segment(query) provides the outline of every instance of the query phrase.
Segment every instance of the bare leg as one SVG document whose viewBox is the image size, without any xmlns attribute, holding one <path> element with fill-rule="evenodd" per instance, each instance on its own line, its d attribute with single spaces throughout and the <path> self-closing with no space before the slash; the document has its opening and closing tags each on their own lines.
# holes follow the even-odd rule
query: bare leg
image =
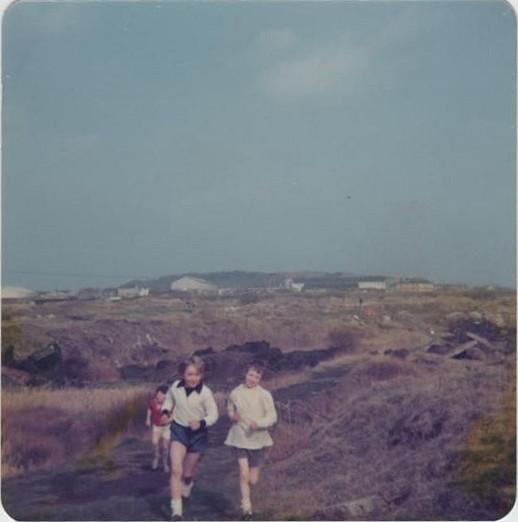
<svg viewBox="0 0 518 522">
<path fill-rule="evenodd" d="M 171 444 L 171 496 L 172 500 L 181 500 L 181 482 L 183 471 L 183 464 L 186 453 L 186 447 L 177 441 L 173 441 Z"/>
<path fill-rule="evenodd" d="M 169 456 L 170 440 L 167 438 L 162 438 L 162 461 L 164 469 L 164 471 L 168 472 L 169 470 Z"/>
<path fill-rule="evenodd" d="M 258 483 L 260 473 L 260 469 L 259 465 L 254 467 L 250 467 L 249 470 L 249 483 L 250 485 L 254 485 Z"/>
<path fill-rule="evenodd" d="M 241 506 L 244 511 L 251 511 L 250 484 L 249 486 L 250 477 L 249 464 L 247 458 L 239 458 L 238 460 L 240 475 Z"/>
<path fill-rule="evenodd" d="M 151 437 L 154 450 L 153 462 L 152 463 L 152 468 L 155 469 L 157 468 L 159 460 L 160 448 L 160 432 L 153 427 L 152 426 Z"/>
<path fill-rule="evenodd" d="M 200 459 L 201 455 L 200 453 L 187 453 L 184 461 L 183 472 L 183 479 L 191 479 L 194 475 L 197 465 Z"/>
</svg>

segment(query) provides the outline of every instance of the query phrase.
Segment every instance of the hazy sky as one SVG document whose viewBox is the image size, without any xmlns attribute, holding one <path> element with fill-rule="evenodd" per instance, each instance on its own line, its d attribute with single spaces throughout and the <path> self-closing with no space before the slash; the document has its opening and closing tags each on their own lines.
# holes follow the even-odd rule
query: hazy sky
<svg viewBox="0 0 518 522">
<path fill-rule="evenodd" d="M 515 209 L 515 18 L 510 5 L 501 1 L 280 3 L 32 2 L 20 0 L 9 8 L 3 20 L 3 284 L 43 289 L 119 284 L 135 276 L 156 276 L 189 271 L 242 270 L 317 270 L 425 276 L 440 282 L 514 285 L 516 244 Z"/>
</svg>

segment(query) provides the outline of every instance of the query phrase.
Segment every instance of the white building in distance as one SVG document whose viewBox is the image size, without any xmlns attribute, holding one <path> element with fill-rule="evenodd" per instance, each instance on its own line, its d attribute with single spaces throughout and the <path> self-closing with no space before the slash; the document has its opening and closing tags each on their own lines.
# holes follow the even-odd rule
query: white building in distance
<svg viewBox="0 0 518 522">
<path fill-rule="evenodd" d="M 219 287 L 205 280 L 198 278 L 188 276 L 184 276 L 179 279 L 172 282 L 171 285 L 171 290 L 176 291 L 203 292 L 217 292 Z"/>
<path fill-rule="evenodd" d="M 133 288 L 118 288 L 117 291 L 117 296 L 122 298 L 123 297 L 141 297 L 148 296 L 149 294 L 149 288 L 141 288 L 135 287 Z"/>
<path fill-rule="evenodd" d="M 386 290 L 387 286 L 386 281 L 359 281 L 358 284 L 358 288 L 364 290 Z"/>
<path fill-rule="evenodd" d="M 1 291 L 1 299 L 20 299 L 29 298 L 35 296 L 35 292 L 31 290 L 26 288 L 16 287 L 3 287 Z"/>
</svg>

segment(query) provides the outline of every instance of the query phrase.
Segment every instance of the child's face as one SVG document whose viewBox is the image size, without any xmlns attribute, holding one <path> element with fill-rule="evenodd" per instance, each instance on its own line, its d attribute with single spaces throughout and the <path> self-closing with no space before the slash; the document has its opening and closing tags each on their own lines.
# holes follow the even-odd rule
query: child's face
<svg viewBox="0 0 518 522">
<path fill-rule="evenodd" d="M 193 388 L 197 386 L 200 382 L 202 377 L 201 373 L 199 373 L 196 367 L 191 365 L 186 368 L 183 377 L 185 382 L 188 387 Z"/>
<path fill-rule="evenodd" d="M 161 404 L 163 403 L 165 399 L 165 395 L 162 391 L 158 391 L 156 394 L 156 399 L 157 403 Z"/>
<path fill-rule="evenodd" d="M 252 388 L 258 385 L 261 379 L 261 375 L 260 373 L 253 369 L 249 369 L 245 376 L 245 383 L 247 387 Z"/>
</svg>

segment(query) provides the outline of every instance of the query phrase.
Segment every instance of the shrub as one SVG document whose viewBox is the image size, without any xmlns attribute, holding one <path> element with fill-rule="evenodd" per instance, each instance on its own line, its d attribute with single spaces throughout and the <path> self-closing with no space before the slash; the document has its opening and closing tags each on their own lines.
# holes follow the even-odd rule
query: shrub
<svg viewBox="0 0 518 522">
<path fill-rule="evenodd" d="M 336 348 L 344 353 L 349 353 L 354 352 L 357 346 L 356 335 L 350 330 L 342 328 L 338 328 L 331 331 L 328 335 L 328 341 L 331 347 Z"/>
</svg>

